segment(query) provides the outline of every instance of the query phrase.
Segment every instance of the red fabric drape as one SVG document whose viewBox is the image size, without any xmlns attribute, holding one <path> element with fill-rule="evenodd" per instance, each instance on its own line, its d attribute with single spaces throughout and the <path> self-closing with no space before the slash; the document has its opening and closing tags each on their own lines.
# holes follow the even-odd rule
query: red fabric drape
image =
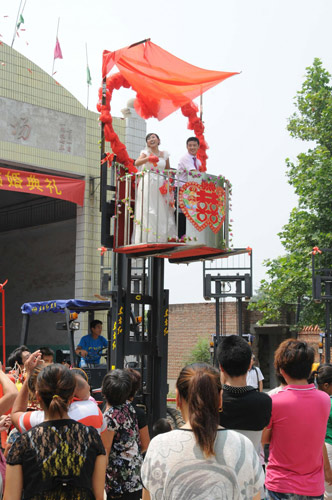
<svg viewBox="0 0 332 500">
<path fill-rule="evenodd" d="M 149 41 L 131 48 L 127 47 L 113 52 L 103 51 L 103 77 L 107 76 L 114 64 L 136 93 L 135 108 L 139 115 L 145 119 L 152 117 L 161 120 L 179 108 L 189 103 L 204 92 L 226 79 L 238 73 L 234 72 L 225 72 L 206 70 L 192 65 L 176 57 L 153 43 Z"/>
<path fill-rule="evenodd" d="M 120 140 L 113 127 L 113 122 L 111 114 L 111 104 L 112 94 L 114 89 L 120 89 L 121 87 L 130 88 L 130 85 L 120 73 L 116 73 L 107 79 L 106 85 L 105 104 L 102 104 L 102 87 L 99 91 L 99 103 L 97 104 L 97 108 L 100 113 L 100 121 L 104 123 L 104 133 L 106 141 L 110 142 L 113 152 L 117 157 L 117 161 L 125 166 L 131 174 L 137 172 L 134 162 L 129 156 L 125 145 Z M 110 161 L 110 157 L 109 159 L 106 161 Z"/>
</svg>

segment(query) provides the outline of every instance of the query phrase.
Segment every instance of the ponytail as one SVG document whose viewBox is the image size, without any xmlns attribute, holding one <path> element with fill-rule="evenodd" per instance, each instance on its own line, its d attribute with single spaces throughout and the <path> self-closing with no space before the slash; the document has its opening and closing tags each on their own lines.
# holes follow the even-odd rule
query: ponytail
<svg viewBox="0 0 332 500">
<path fill-rule="evenodd" d="M 311 372 L 307 380 L 309 385 L 310 384 L 315 383 L 315 382 L 317 375 L 317 370 L 315 370 Z"/>
<path fill-rule="evenodd" d="M 43 403 L 49 412 L 54 414 L 56 413 L 61 416 L 68 411 L 68 407 L 76 386 L 76 379 L 74 374 L 67 368 L 63 365 L 57 364 L 49 364 L 38 374 L 36 387 Z"/>
<path fill-rule="evenodd" d="M 197 363 L 185 367 L 182 370 L 177 381 L 177 387 L 180 397 L 184 399 L 188 404 L 189 422 L 195 436 L 196 441 L 204 455 L 208 457 L 215 455 L 214 447 L 219 421 L 219 412 L 221 385 L 219 373 L 214 367 L 204 363 Z"/>
</svg>

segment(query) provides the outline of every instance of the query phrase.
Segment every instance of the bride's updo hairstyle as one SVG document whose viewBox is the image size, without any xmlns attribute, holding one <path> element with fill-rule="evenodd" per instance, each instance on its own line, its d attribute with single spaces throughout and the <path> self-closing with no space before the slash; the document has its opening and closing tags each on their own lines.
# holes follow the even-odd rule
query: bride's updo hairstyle
<svg viewBox="0 0 332 500">
<path fill-rule="evenodd" d="M 197 443 L 205 456 L 207 457 L 215 455 L 214 448 L 214 444 L 219 423 L 220 394 L 222 387 L 218 370 L 211 366 L 205 363 L 196 363 L 184 367 L 180 373 L 176 385 L 180 398 L 186 401 L 188 405 L 189 421 Z"/>
<path fill-rule="evenodd" d="M 37 378 L 36 388 L 44 406 L 51 413 L 57 413 L 61 416 L 66 412 L 73 396 L 76 384 L 76 379 L 74 374 L 66 366 L 59 364 L 50 364 L 43 369 L 39 374 Z"/>
<path fill-rule="evenodd" d="M 146 135 L 146 142 L 147 142 L 149 138 L 153 135 L 155 135 L 157 138 L 159 142 L 160 145 L 160 139 L 158 135 L 158 134 L 151 132 L 153 133 L 150 133 Z"/>
</svg>

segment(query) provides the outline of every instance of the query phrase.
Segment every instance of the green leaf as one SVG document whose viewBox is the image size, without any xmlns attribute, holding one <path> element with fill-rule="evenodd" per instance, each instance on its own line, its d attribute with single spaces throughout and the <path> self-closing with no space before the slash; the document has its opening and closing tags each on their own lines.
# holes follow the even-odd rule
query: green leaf
<svg viewBox="0 0 332 500">
<path fill-rule="evenodd" d="M 310 147 L 298 155 L 296 163 L 286 158 L 286 175 L 298 198 L 298 205 L 292 209 L 288 222 L 278 234 L 286 254 L 275 259 L 268 259 L 264 262 L 268 278 L 261 281 L 259 289 L 249 307 L 261 311 L 263 315 L 262 322 L 272 322 L 281 321 L 285 313 L 295 315 L 298 297 L 301 298 L 300 324 L 315 324 L 324 325 L 324 308 L 322 304 L 315 304 L 312 299 L 311 252 L 313 247 L 332 248 L 332 98 L 331 75 L 323 68 L 320 59 L 315 59 L 312 66 L 307 68 L 305 79 L 295 98 L 296 112 L 290 117 L 287 128 L 292 137 L 308 142 Z M 332 269 L 332 262 L 328 263 Z"/>
</svg>

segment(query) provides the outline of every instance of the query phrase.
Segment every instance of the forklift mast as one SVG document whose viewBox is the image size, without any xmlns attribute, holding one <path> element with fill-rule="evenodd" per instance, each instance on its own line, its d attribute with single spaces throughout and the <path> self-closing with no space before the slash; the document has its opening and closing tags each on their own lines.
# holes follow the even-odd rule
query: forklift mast
<svg viewBox="0 0 332 500">
<path fill-rule="evenodd" d="M 101 289 L 101 294 L 111 299 L 111 310 L 107 327 L 108 351 L 107 361 L 109 370 L 128 366 L 132 366 L 142 373 L 142 403 L 146 406 L 149 426 L 162 417 L 166 417 L 167 395 L 168 391 L 167 378 L 168 334 L 169 310 L 169 293 L 164 288 L 164 259 L 155 257 L 133 258 L 129 255 L 112 252 L 110 269 L 108 271 L 102 264 Z M 115 213 L 115 194 L 114 169 L 115 159 L 110 169 L 105 161 L 101 166 L 101 214 L 102 218 L 101 237 L 101 244 L 111 252 L 114 239 L 114 230 L 112 219 Z"/>
</svg>

